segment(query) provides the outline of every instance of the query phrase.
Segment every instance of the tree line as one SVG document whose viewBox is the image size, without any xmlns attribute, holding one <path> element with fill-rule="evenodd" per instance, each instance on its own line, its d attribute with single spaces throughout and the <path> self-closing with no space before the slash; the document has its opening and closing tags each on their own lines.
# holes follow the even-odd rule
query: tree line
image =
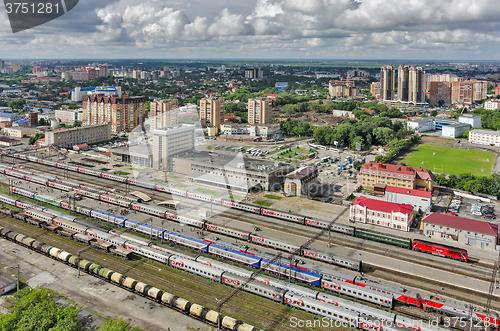
<svg viewBox="0 0 500 331">
<path fill-rule="evenodd" d="M 500 174 L 496 173 L 492 174 L 490 177 L 484 176 L 476 176 L 470 173 L 465 173 L 457 175 L 452 174 L 447 177 L 445 175 L 437 174 L 435 176 L 434 181 L 437 185 L 460 189 L 461 190 L 477 193 L 481 193 L 490 195 L 500 197 Z"/>
<path fill-rule="evenodd" d="M 335 145 L 335 141 L 340 146 L 348 146 L 355 148 L 357 143 L 361 144 L 362 148 L 374 145 L 389 145 L 392 143 L 395 147 L 398 141 L 403 140 L 408 136 L 408 132 L 403 124 L 398 121 L 392 122 L 388 117 L 371 117 L 367 116 L 360 120 L 347 120 L 335 128 L 328 126 L 313 126 L 309 123 L 298 120 L 287 120 L 280 123 L 281 129 L 284 134 L 297 137 L 312 136 L 317 143 L 324 145 Z"/>
</svg>

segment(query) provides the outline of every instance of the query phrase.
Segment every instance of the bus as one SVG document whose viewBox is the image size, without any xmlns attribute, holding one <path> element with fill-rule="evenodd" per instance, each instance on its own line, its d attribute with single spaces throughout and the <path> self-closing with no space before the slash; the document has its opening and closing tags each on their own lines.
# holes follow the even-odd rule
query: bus
<svg viewBox="0 0 500 331">
<path fill-rule="evenodd" d="M 321 158 L 320 162 L 321 160 L 321 164 L 322 163 L 328 162 L 330 159 L 330 157 L 328 156 L 326 157 Z"/>
</svg>

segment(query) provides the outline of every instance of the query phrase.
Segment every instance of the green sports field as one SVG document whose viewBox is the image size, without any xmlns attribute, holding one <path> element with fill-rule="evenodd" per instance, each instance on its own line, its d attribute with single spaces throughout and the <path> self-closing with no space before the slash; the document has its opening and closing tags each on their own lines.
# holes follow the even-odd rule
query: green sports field
<svg viewBox="0 0 500 331">
<path fill-rule="evenodd" d="M 462 173 L 471 173 L 478 176 L 490 176 L 495 160 L 495 154 L 492 152 L 481 151 L 469 149 L 441 146 L 423 144 L 419 146 L 408 155 L 402 162 L 409 166 L 415 167 L 419 167 L 430 170 L 436 173 L 453 174 L 458 175 Z"/>
</svg>

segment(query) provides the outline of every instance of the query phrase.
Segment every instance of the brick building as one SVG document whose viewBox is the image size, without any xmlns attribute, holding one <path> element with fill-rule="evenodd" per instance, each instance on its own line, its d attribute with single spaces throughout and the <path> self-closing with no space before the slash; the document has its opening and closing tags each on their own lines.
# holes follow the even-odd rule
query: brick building
<svg viewBox="0 0 500 331">
<path fill-rule="evenodd" d="M 373 188 L 375 184 L 383 184 L 398 187 L 428 191 L 433 191 L 433 183 L 434 175 L 430 170 L 399 165 L 385 164 L 374 162 L 370 162 L 363 165 L 358 173 L 358 181 L 360 185 L 366 188 Z"/>
</svg>

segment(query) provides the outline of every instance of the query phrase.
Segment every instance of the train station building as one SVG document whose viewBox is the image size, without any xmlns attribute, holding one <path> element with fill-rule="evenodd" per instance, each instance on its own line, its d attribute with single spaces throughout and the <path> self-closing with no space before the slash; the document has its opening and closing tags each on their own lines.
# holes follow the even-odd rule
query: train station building
<svg viewBox="0 0 500 331">
<path fill-rule="evenodd" d="M 456 241 L 462 244 L 478 247 L 487 250 L 495 251 L 498 243 L 498 225 L 487 222 L 470 219 L 437 213 L 428 213 L 422 220 L 422 226 L 423 234 L 430 238 L 447 240 L 448 241 Z"/>
<path fill-rule="evenodd" d="M 409 231 L 412 223 L 414 214 L 413 215 L 414 206 L 407 204 L 401 204 L 378 200 L 368 198 L 361 196 L 356 199 L 352 204 L 350 208 L 350 219 L 351 221 L 388 227 L 396 230 Z"/>
</svg>

